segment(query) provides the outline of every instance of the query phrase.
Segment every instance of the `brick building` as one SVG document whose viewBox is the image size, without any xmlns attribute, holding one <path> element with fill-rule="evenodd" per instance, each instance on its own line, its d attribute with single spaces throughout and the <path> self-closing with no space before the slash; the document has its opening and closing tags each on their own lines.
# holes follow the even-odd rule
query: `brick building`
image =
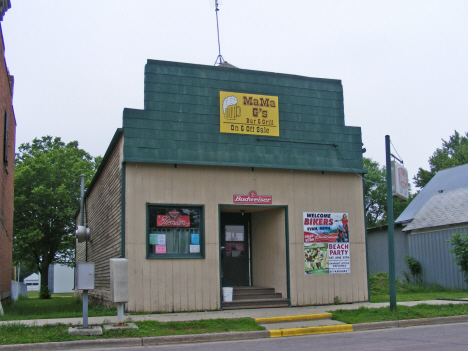
<svg viewBox="0 0 468 351">
<path fill-rule="evenodd" d="M 342 81 L 239 69 L 229 66 L 218 67 L 149 60 L 145 69 L 144 110 L 123 109 L 123 129 L 118 129 L 85 196 L 84 217 L 94 236 L 91 242 L 77 243 L 77 261 L 95 262 L 95 289 L 89 292 L 90 297 L 109 303 L 110 299 L 109 258 L 128 258 L 129 293 L 130 299 L 126 306 L 127 311 L 185 311 L 331 304 L 338 298 L 342 303 L 368 300 L 363 193 L 362 180 L 358 174 L 363 174 L 361 128 L 345 126 Z M 235 301 L 228 301 L 232 286 Z"/>
<path fill-rule="evenodd" d="M 13 236 L 13 207 L 14 171 L 15 139 L 16 123 L 12 104 L 13 92 L 13 76 L 10 76 L 6 63 L 4 54 L 5 49 L 2 30 L 0 22 L 0 51 L 1 55 L 0 62 L 0 164 L 1 162 L 0 171 L 0 300 L 8 299 L 11 295 L 12 246 Z M 2 20 L 5 13 L 10 7 L 10 0 L 0 0 L 0 21 Z"/>
</svg>

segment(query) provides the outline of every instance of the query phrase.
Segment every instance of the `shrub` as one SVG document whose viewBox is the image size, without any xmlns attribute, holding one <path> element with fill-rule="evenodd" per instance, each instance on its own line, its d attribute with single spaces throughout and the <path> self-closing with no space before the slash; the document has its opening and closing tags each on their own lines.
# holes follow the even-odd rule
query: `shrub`
<svg viewBox="0 0 468 351">
<path fill-rule="evenodd" d="M 448 239 L 448 243 L 452 244 L 452 248 L 448 251 L 455 255 L 455 260 L 456 264 L 461 267 L 460 268 L 463 274 L 465 282 L 468 283 L 468 235 L 464 234 L 461 236 L 455 232 L 449 240 Z"/>
<path fill-rule="evenodd" d="M 408 284 L 412 282 L 414 284 L 419 284 L 419 285 L 423 283 L 422 274 L 422 267 L 420 263 L 420 262 L 413 257 L 408 255 L 406 255 L 403 259 L 405 263 L 410 271 L 410 272 L 412 279 L 410 279 L 410 277 L 408 273 L 407 272 L 403 272 L 404 277 Z"/>
<path fill-rule="evenodd" d="M 40 298 L 43 299 L 50 299 L 51 297 L 51 293 L 48 287 L 49 286 L 43 285 L 40 288 Z"/>
</svg>

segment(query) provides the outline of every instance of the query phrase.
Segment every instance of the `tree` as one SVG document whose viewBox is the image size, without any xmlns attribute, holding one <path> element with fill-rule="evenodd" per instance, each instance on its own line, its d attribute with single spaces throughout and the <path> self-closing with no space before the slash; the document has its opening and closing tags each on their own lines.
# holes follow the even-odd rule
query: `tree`
<svg viewBox="0 0 468 351">
<path fill-rule="evenodd" d="M 369 158 L 363 158 L 364 168 L 368 172 L 364 177 L 365 180 L 364 185 L 365 209 L 366 223 L 368 228 L 370 228 L 387 224 L 387 197 L 386 174 L 386 167 L 384 166 L 380 167 L 379 163 Z M 411 187 L 410 190 L 410 198 L 406 201 L 402 201 L 398 199 L 393 199 L 393 206 L 394 218 L 397 218 L 409 204 L 414 197 L 411 193 Z"/>
<path fill-rule="evenodd" d="M 101 159 L 94 159 L 85 151 L 79 148 L 77 140 L 66 144 L 57 137 L 46 136 L 39 139 L 34 139 L 31 144 L 27 143 L 20 145 L 19 152 L 16 156 L 15 168 L 14 225 L 14 235 L 13 254 L 15 262 L 20 262 L 26 265 L 34 265 L 41 274 L 41 287 L 48 287 L 48 275 L 49 265 L 58 262 L 69 262 L 74 260 L 73 256 L 75 221 L 74 216 L 79 205 L 80 189 L 80 174 L 85 174 L 88 185 Z"/>
<path fill-rule="evenodd" d="M 364 185 L 366 222 L 369 228 L 375 227 L 381 225 L 384 220 L 386 209 L 386 186 L 385 181 L 386 177 L 385 168 L 380 168 L 379 163 L 369 158 L 363 158 L 364 168 L 368 173 L 364 176 L 365 180 Z"/>
<path fill-rule="evenodd" d="M 442 140 L 442 148 L 438 148 L 429 159 L 430 171 L 419 168 L 418 172 L 414 178 L 415 183 L 418 188 L 423 188 L 434 176 L 439 171 L 448 168 L 468 163 L 468 132 L 466 132 L 464 136 L 455 131 L 454 135 L 450 136 L 449 141 Z"/>
<path fill-rule="evenodd" d="M 465 282 L 468 283 L 468 235 L 464 233 L 461 237 L 458 233 L 454 233 L 451 239 L 448 240 L 448 243 L 452 244 L 452 249 L 448 250 L 455 255 L 455 261 L 457 265 L 459 265 L 464 277 Z"/>
</svg>

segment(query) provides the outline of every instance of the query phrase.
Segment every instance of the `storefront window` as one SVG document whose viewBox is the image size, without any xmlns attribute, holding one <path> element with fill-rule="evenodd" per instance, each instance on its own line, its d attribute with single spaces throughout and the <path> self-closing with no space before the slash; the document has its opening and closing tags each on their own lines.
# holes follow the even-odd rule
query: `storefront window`
<svg viewBox="0 0 468 351">
<path fill-rule="evenodd" d="M 203 206 L 190 206 L 178 205 L 171 207 L 164 205 L 149 205 L 147 213 L 148 214 L 147 247 L 147 258 L 204 258 L 204 228 L 203 221 L 204 215 L 203 210 Z"/>
</svg>

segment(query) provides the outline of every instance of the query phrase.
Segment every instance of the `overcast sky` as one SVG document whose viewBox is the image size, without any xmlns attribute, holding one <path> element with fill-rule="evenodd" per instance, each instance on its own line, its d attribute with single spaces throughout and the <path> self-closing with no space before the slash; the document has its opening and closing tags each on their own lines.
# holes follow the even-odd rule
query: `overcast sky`
<svg viewBox="0 0 468 351">
<path fill-rule="evenodd" d="M 222 54 L 225 60 L 240 68 L 323 78 L 341 79 L 343 85 L 346 126 L 360 126 L 367 156 L 385 165 L 385 135 L 389 134 L 412 179 L 419 167 L 428 168 L 428 157 L 456 130 L 463 134 L 467 131 L 468 83 L 468 1 L 464 0 L 352 0 L 288 0 L 221 0 L 219 16 Z M 214 0 L 93 0 L 70 1 L 62 0 L 12 0 L 12 8 L 6 13 L 2 23 L 6 60 L 11 74 L 15 76 L 14 106 L 17 124 L 17 145 L 44 135 L 60 136 L 64 141 L 78 140 L 81 147 L 94 156 L 104 154 L 116 129 L 122 126 L 122 112 L 124 107 L 143 109 L 144 67 L 147 59 L 153 59 L 213 65 L 218 54 Z"/>
</svg>

